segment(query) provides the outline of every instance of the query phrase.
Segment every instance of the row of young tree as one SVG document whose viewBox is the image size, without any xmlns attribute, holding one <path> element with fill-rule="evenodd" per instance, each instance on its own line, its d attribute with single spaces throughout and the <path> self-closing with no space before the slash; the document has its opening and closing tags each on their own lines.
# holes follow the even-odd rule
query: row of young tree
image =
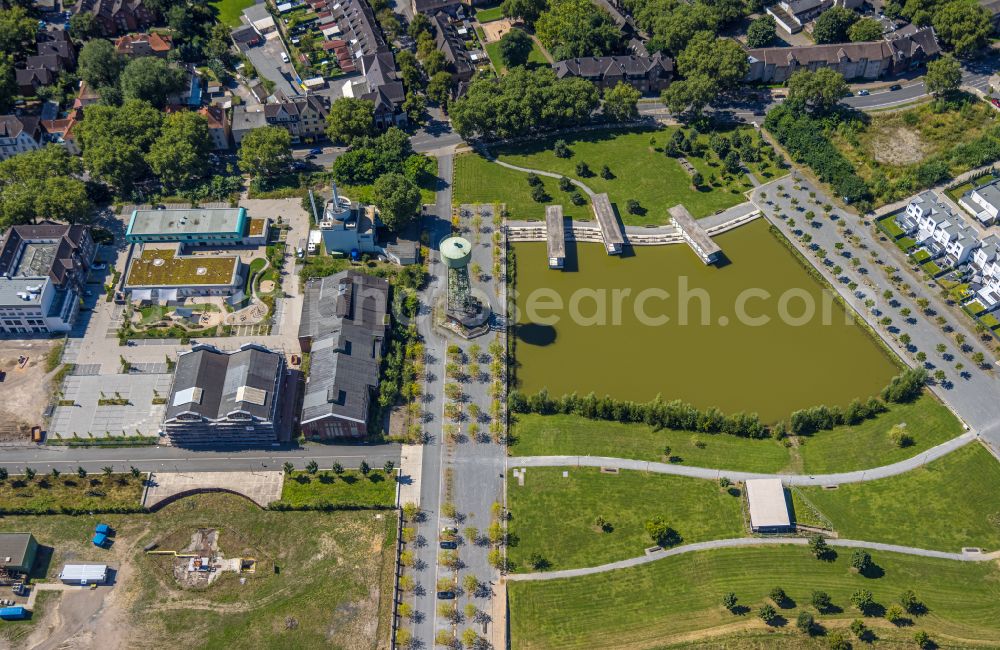
<svg viewBox="0 0 1000 650">
<path fill-rule="evenodd" d="M 665 401 L 659 396 L 649 402 L 641 403 L 607 397 L 598 398 L 594 393 L 581 397 L 574 393 L 560 397 L 551 397 L 546 389 L 527 396 L 516 390 L 509 393 L 508 406 L 512 413 L 571 414 L 591 419 L 614 421 L 624 423 L 643 423 L 655 429 L 681 430 L 708 433 L 720 433 L 749 438 L 767 438 L 773 435 L 782 436 L 790 432 L 796 435 L 807 435 L 823 429 L 831 429 L 836 426 L 857 424 L 887 410 L 887 403 L 899 403 L 910 402 L 920 396 L 927 381 L 927 372 L 921 368 L 907 370 L 893 378 L 881 393 L 881 399 L 873 397 L 866 402 L 855 400 L 845 409 L 838 407 L 819 406 L 794 412 L 788 424 L 781 422 L 772 427 L 763 424 L 756 413 L 726 415 L 716 408 L 702 410 L 680 400 Z"/>
</svg>

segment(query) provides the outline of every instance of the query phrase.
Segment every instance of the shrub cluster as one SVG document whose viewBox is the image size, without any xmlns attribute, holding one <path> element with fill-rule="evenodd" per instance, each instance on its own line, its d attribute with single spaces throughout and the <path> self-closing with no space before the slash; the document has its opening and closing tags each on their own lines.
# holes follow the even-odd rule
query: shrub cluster
<svg viewBox="0 0 1000 650">
<path fill-rule="evenodd" d="M 823 182 L 829 183 L 837 193 L 852 203 L 868 200 L 869 192 L 867 185 L 856 173 L 852 165 L 825 136 L 822 121 L 811 117 L 804 113 L 795 113 L 785 105 L 781 105 L 769 112 L 765 120 L 765 127 L 788 149 L 790 153 L 813 169 Z"/>
</svg>

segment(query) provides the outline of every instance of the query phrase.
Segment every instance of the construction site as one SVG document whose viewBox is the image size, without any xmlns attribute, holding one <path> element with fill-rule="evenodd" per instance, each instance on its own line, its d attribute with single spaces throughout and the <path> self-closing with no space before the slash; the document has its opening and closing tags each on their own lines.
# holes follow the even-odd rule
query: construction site
<svg viewBox="0 0 1000 650">
<path fill-rule="evenodd" d="M 256 574 L 258 560 L 253 557 L 225 557 L 219 546 L 219 531 L 211 528 L 199 528 L 191 536 L 189 544 L 183 550 L 168 550 L 160 548 L 158 543 L 152 543 L 144 549 L 147 554 L 153 556 L 161 556 L 171 562 L 172 573 L 178 584 L 185 588 L 204 588 L 215 582 L 222 573 L 231 572 L 242 576 Z"/>
</svg>

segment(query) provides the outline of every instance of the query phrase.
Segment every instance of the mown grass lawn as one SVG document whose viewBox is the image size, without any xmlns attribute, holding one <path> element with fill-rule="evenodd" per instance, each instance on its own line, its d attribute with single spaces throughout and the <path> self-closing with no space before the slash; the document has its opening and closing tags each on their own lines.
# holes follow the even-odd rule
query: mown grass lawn
<svg viewBox="0 0 1000 650">
<path fill-rule="evenodd" d="M 652 225 L 665 223 L 668 218 L 667 209 L 679 203 L 684 204 L 694 217 L 704 217 L 745 201 L 744 192 L 753 187 L 744 174 L 726 175 L 718 158 L 709 148 L 702 157 L 688 155 L 687 159 L 701 173 L 708 184 L 714 176 L 716 183 L 692 190 L 690 177 L 677 160 L 664 154 L 663 147 L 678 127 L 660 129 L 602 130 L 563 136 L 572 152 L 570 158 L 557 158 L 553 152 L 554 138 L 542 139 L 531 143 L 498 148 L 495 153 L 502 160 L 519 166 L 559 173 L 582 181 L 596 192 L 607 192 L 624 222 L 631 225 Z M 778 174 L 777 170 L 763 163 L 751 163 L 748 167 L 764 182 Z M 624 207 L 629 199 L 637 200 L 644 211 L 640 214 L 629 214 Z M 585 161 L 594 175 L 583 178 L 576 174 L 576 164 Z M 609 179 L 602 178 L 599 173 L 606 164 L 614 176 Z M 725 132 L 729 136 L 754 130 L 741 128 Z M 710 134 L 701 134 L 697 138 L 706 144 Z"/>
<path fill-rule="evenodd" d="M 575 206 L 569 201 L 569 194 L 560 191 L 556 178 L 539 177 L 552 201 L 539 203 L 531 199 L 531 188 L 527 182 L 527 174 L 505 168 L 489 161 L 477 154 L 469 153 L 455 157 L 453 200 L 454 204 L 491 204 L 495 202 L 506 204 L 509 218 L 517 220 L 543 220 L 545 206 L 553 202 L 562 202 L 565 216 L 578 220 L 589 220 L 593 218 L 589 205 Z M 581 192 L 582 196 L 587 200 L 587 195 Z"/>
<path fill-rule="evenodd" d="M 382 470 L 372 470 L 366 477 L 356 470 L 348 470 L 339 475 L 329 471 L 322 471 L 312 474 L 302 471 L 297 471 L 286 477 L 283 485 L 281 502 L 292 507 L 355 506 L 392 507 L 395 503 L 396 482 L 393 474 L 386 475 Z"/>
<path fill-rule="evenodd" d="M 645 522 L 660 516 L 680 535 L 679 544 L 743 536 L 740 491 L 734 487 L 732 493 L 720 488 L 717 482 L 691 478 L 631 471 L 607 475 L 596 468 L 527 468 L 524 486 L 514 479 L 508 481 L 508 501 L 512 516 L 508 526 L 512 541 L 508 554 L 518 571 L 533 571 L 528 559 L 537 553 L 554 569 L 586 567 L 642 555 L 645 548 L 655 545 L 645 530 Z M 600 514 L 611 528 L 606 532 L 594 524 Z"/>
<path fill-rule="evenodd" d="M 949 409 L 928 392 L 910 404 L 892 404 L 888 412 L 854 426 L 843 426 L 800 439 L 799 453 L 803 461 L 802 472 L 812 474 L 839 472 L 888 465 L 917 455 L 962 433 L 964 428 Z M 913 445 L 901 449 L 890 440 L 889 433 L 896 424 L 904 424 L 913 441 Z"/>
<path fill-rule="evenodd" d="M 481 24 L 501 19 L 503 16 L 502 11 L 499 5 L 495 6 L 480 8 L 476 10 L 475 15 L 476 20 Z"/>
<path fill-rule="evenodd" d="M 834 561 L 817 561 L 805 547 L 780 546 L 717 550 L 686 554 L 627 569 L 578 578 L 536 582 L 509 582 L 511 647 L 520 650 L 583 648 L 658 648 L 690 639 L 691 633 L 703 642 L 716 627 L 721 634 L 734 634 L 745 627 L 748 635 L 764 633 L 765 625 L 754 615 L 775 585 L 783 588 L 791 601 L 777 611 L 787 624 L 773 629 L 773 636 L 789 643 L 783 647 L 814 647 L 793 626 L 799 611 L 810 611 L 824 628 L 843 628 L 860 615 L 848 602 L 852 593 L 861 588 L 872 590 L 874 600 L 885 608 L 896 602 L 902 591 L 912 588 L 929 613 L 915 618 L 913 626 L 896 629 L 880 618 L 865 618 L 867 626 L 875 628 L 880 645 L 887 643 L 892 647 L 912 647 L 914 629 L 926 630 L 940 645 L 967 646 L 974 642 L 991 647 L 1000 646 L 1000 617 L 996 617 L 996 604 L 1000 598 L 1000 568 L 991 563 L 964 563 L 872 551 L 874 561 L 884 573 L 879 578 L 868 578 L 850 571 L 850 553 L 841 552 Z M 809 605 L 813 590 L 827 591 L 837 609 L 821 615 Z M 722 608 L 722 596 L 731 591 L 750 612 L 739 617 Z M 775 647 L 777 643 L 764 641 L 759 645 L 727 645 L 723 647 Z M 959 641 L 949 644 L 945 634 Z"/>
<path fill-rule="evenodd" d="M 499 74 L 504 74 L 507 68 L 500 54 L 500 41 L 495 41 L 485 45 L 485 49 L 493 64 Z M 527 67 L 529 68 L 546 66 L 548 62 L 538 43 L 532 39 L 532 49 L 528 56 Z"/>
<path fill-rule="evenodd" d="M 243 648 L 388 647 L 391 610 L 396 521 L 393 511 L 309 512 L 265 511 L 241 497 L 225 494 L 207 494 L 184 498 L 152 514 L 85 516 L 6 517 L 0 520 L 0 531 L 31 530 L 44 550 L 42 572 L 52 581 L 66 561 L 106 563 L 117 568 L 128 562 L 131 571 L 120 573 L 115 589 L 125 606 L 121 620 L 134 647 Z M 199 527 L 217 529 L 220 552 L 227 558 L 245 556 L 257 559 L 257 572 L 250 574 L 223 573 L 211 586 L 197 589 L 184 589 L 174 577 L 172 556 L 144 554 L 143 547 L 155 542 L 161 550 L 183 550 Z M 116 532 L 111 549 L 98 549 L 89 542 L 96 522 L 109 523 Z"/>
<path fill-rule="evenodd" d="M 771 473 L 785 472 L 818 474 L 857 470 L 888 465 L 917 455 L 962 433 L 962 426 L 952 413 L 929 393 L 910 404 L 891 405 L 890 411 L 854 426 L 844 426 L 799 438 L 797 447 L 790 449 L 776 439 L 756 440 L 727 435 L 665 430 L 656 431 L 643 424 L 629 424 L 589 419 L 573 415 L 557 415 L 517 414 L 513 423 L 510 453 L 515 456 L 556 455 L 583 455 L 621 457 L 667 463 L 666 447 L 670 447 L 670 462 L 692 466 Z M 888 437 L 893 426 L 904 422 L 915 443 L 911 446 L 899 449 Z"/>
<path fill-rule="evenodd" d="M 0 514 L 8 512 L 59 513 L 64 508 L 79 510 L 106 510 L 118 508 L 139 508 L 143 489 L 142 478 L 136 478 L 126 474 L 116 474 L 109 478 L 101 474 L 91 474 L 82 479 L 74 472 L 57 476 L 39 474 L 29 481 L 23 476 L 11 476 L 0 483 Z"/>
<path fill-rule="evenodd" d="M 755 440 L 720 434 L 711 434 L 666 430 L 656 431 L 644 424 L 629 424 L 589 419 L 573 415 L 554 415 L 518 414 L 512 429 L 513 440 L 509 452 L 516 456 L 555 455 L 583 455 L 621 457 L 660 462 L 666 462 L 665 447 L 670 446 L 673 462 L 694 466 L 772 473 L 781 471 L 791 461 L 788 449 L 774 439 Z"/>
<path fill-rule="evenodd" d="M 991 551 L 1000 549 L 1000 463 L 978 443 L 973 443 L 922 467 L 897 476 L 868 482 L 842 485 L 835 490 L 803 488 L 804 494 L 832 523 L 841 537 L 957 552 L 963 547 L 981 547 Z"/>
<path fill-rule="evenodd" d="M 240 17 L 241 17 L 243 10 L 255 4 L 254 0 L 214 0 L 210 4 L 218 10 L 218 20 L 228 27 L 238 27 L 241 23 Z"/>
</svg>

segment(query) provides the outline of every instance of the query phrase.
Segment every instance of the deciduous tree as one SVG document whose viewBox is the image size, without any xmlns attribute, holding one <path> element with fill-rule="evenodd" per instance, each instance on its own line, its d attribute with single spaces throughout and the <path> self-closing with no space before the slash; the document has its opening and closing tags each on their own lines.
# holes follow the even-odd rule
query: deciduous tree
<svg viewBox="0 0 1000 650">
<path fill-rule="evenodd" d="M 606 115 L 614 120 L 622 122 L 634 120 L 638 117 L 637 103 L 641 96 L 640 92 L 632 86 L 624 82 L 620 82 L 613 87 L 606 90 L 604 94 L 603 110 Z"/>
<path fill-rule="evenodd" d="M 373 190 L 373 202 L 380 211 L 380 218 L 385 225 L 392 230 L 398 231 L 404 228 L 416 218 L 420 205 L 420 191 L 415 183 L 401 174 L 391 173 L 383 176 L 375 182 Z"/>
<path fill-rule="evenodd" d="M 935 60 L 928 62 L 927 69 L 924 79 L 927 90 L 936 96 L 944 96 L 957 91 L 961 83 L 962 71 L 959 63 L 953 56 L 945 55 Z"/>
<path fill-rule="evenodd" d="M 240 169 L 244 172 L 254 177 L 270 177 L 278 174 L 286 169 L 291 159 L 291 136 L 284 128 L 269 126 L 252 130 L 243 137 L 238 157 Z"/>
<path fill-rule="evenodd" d="M 533 48 L 533 43 L 531 38 L 527 33 L 522 30 L 514 28 L 504 34 L 500 41 L 499 49 L 501 58 L 503 62 L 508 68 L 525 65 Z"/>
<path fill-rule="evenodd" d="M 333 141 L 342 144 L 349 145 L 358 137 L 374 135 L 374 104 L 370 100 L 348 97 L 344 97 L 332 102 L 327 119 L 326 135 Z"/>
</svg>

